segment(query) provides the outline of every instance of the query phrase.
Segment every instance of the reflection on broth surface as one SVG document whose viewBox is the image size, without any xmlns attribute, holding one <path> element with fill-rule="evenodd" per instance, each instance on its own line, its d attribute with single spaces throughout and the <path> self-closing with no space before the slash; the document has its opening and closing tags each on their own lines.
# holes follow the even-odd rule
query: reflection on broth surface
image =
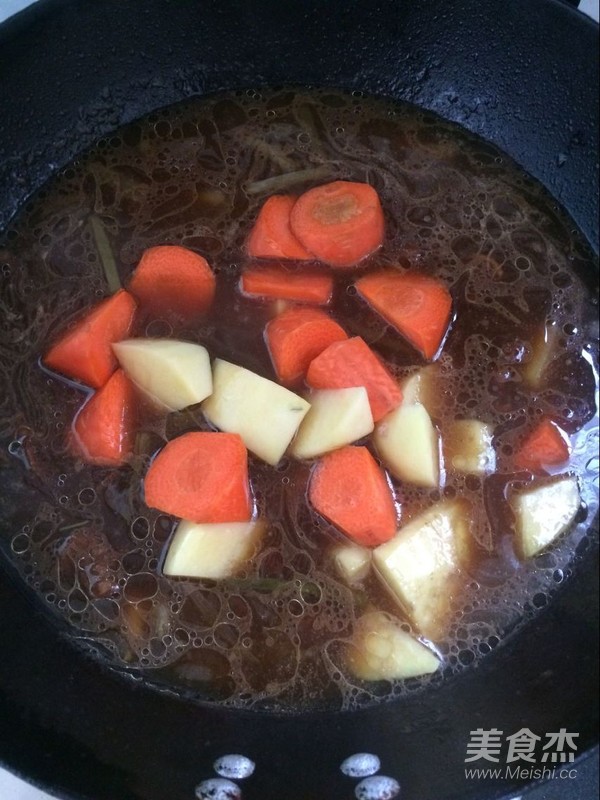
<svg viewBox="0 0 600 800">
<path fill-rule="evenodd" d="M 287 710 L 364 707 L 446 679 L 492 651 L 502 639 L 547 604 L 589 545 L 587 530 L 596 513 L 598 485 L 597 382 L 597 307 L 593 288 L 594 258 L 571 224 L 547 194 L 496 149 L 433 116 L 410 107 L 329 91 L 274 90 L 214 96 L 159 111 L 103 140 L 41 190 L 4 235 L 1 252 L 2 275 L 0 368 L 5 389 L 0 400 L 0 512 L 3 524 L 2 550 L 55 619 L 69 623 L 69 636 L 108 663 L 232 706 Z M 366 182 L 378 191 L 385 217 L 384 246 L 353 271 L 335 271 L 331 314 L 350 336 L 362 336 L 400 381 L 426 365 L 421 355 L 362 300 L 353 283 L 369 269 L 387 267 L 415 270 L 442 280 L 453 296 L 453 322 L 439 358 L 428 368 L 426 407 L 446 449 L 456 420 L 480 420 L 490 429 L 496 470 L 480 474 L 458 469 L 447 449 L 439 487 L 425 488 L 391 477 L 402 526 L 439 501 L 460 501 L 468 506 L 474 547 L 451 598 L 451 621 L 430 646 L 443 663 L 425 678 L 366 680 L 353 675 L 347 647 L 363 614 L 380 610 L 401 621 L 402 629 L 420 635 L 372 571 L 354 584 L 343 579 L 334 566 L 334 546 L 346 538 L 310 508 L 306 490 L 313 463 L 286 456 L 275 468 L 250 455 L 249 472 L 257 514 L 268 522 L 259 553 L 237 574 L 219 581 L 165 577 L 161 569 L 176 520 L 144 504 L 143 479 L 152 457 L 165 443 L 186 432 L 212 430 L 198 405 L 167 415 L 141 403 L 134 457 L 121 469 L 90 466 L 72 454 L 68 432 L 86 394 L 82 387 L 43 368 L 40 358 L 73 318 L 128 281 L 144 250 L 159 244 L 180 244 L 205 256 L 217 276 L 213 307 L 193 322 L 138 315 L 132 336 L 173 337 L 204 345 L 209 353 L 276 381 L 263 336 L 264 325 L 278 312 L 278 304 L 242 296 L 237 283 L 249 261 L 243 247 L 261 205 L 274 193 L 298 194 L 334 179 Z M 535 479 L 515 466 L 515 456 L 532 427 L 547 416 L 571 437 L 572 457 L 557 473 L 577 476 L 582 503 L 570 531 L 533 559 L 519 559 L 514 542 L 515 518 L 511 498 Z M 378 456 L 370 438 L 359 441 Z"/>
</svg>

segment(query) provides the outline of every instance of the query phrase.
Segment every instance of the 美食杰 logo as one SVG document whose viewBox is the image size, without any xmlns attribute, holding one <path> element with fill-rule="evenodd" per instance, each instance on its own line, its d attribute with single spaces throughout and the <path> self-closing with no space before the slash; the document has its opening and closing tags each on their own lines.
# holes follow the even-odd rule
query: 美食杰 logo
<svg viewBox="0 0 600 800">
<path fill-rule="evenodd" d="M 558 731 L 539 734 L 527 728 L 523 728 L 511 734 L 507 734 L 498 728 L 486 729 L 479 728 L 470 732 L 470 738 L 467 744 L 465 762 L 465 775 L 469 780 L 495 779 L 528 780 L 575 779 L 578 771 L 569 765 L 573 764 L 577 751 L 577 740 L 579 733 L 571 732 L 563 728 Z"/>
</svg>

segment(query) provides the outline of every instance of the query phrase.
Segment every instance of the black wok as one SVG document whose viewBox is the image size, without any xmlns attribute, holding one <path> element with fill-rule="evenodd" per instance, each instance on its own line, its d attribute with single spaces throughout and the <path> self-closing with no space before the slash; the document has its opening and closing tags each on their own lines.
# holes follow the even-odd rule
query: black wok
<svg viewBox="0 0 600 800">
<path fill-rule="evenodd" d="M 287 84 L 337 86 L 407 100 L 437 112 L 497 144 L 546 185 L 598 250 L 597 139 L 598 135 L 597 26 L 554 0 L 518 1 L 428 0 L 420 2 L 225 2 L 182 0 L 44 0 L 2 27 L 0 39 L 0 229 L 49 175 L 103 134 L 147 112 L 190 95 L 240 87 Z M 361 712 L 284 717 L 201 706 L 112 673 L 82 656 L 31 602 L 4 564 L 0 577 L 0 759 L 12 769 L 64 797 L 116 800 L 190 800 L 199 781 L 211 776 L 213 760 L 226 753 L 243 753 L 257 762 L 256 774 L 243 785 L 243 800 L 339 800 L 352 797 L 355 783 L 340 773 L 339 764 L 347 755 L 366 750 L 381 757 L 383 773 L 399 779 L 405 800 L 438 800 L 511 797 L 522 790 L 519 779 L 468 782 L 463 771 L 469 732 L 475 729 L 577 731 L 579 753 L 592 749 L 597 739 L 597 546 L 576 555 L 575 574 L 545 611 L 476 668 L 423 693 Z M 0 521 L 2 536 L 9 536 L 19 509 Z"/>
</svg>

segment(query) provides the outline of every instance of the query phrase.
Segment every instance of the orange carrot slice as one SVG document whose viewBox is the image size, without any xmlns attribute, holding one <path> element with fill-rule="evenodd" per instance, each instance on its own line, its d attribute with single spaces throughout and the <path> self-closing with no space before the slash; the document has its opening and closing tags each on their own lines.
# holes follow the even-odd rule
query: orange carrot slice
<svg viewBox="0 0 600 800">
<path fill-rule="evenodd" d="M 247 452 L 240 435 L 217 432 L 190 432 L 170 441 L 153 461 L 147 473 L 144 484 L 146 502 L 148 506 L 196 523 L 233 522 L 248 521 L 251 517 L 252 509 L 248 477 Z"/>
<path fill-rule="evenodd" d="M 305 307 L 287 309 L 268 323 L 265 329 L 265 337 L 276 373 L 281 383 L 290 384 L 304 377 L 309 366 L 314 359 L 334 342 L 347 339 L 347 335 L 342 327 L 321 310 Z"/>
<path fill-rule="evenodd" d="M 113 295 L 95 306 L 70 330 L 65 333 L 50 349 L 42 361 L 49 368 L 94 388 L 102 387 L 117 367 L 117 361 L 113 353 L 111 345 L 127 337 L 131 328 L 136 307 L 136 301 L 126 291 L 120 290 Z"/>
<path fill-rule="evenodd" d="M 207 261 L 200 255 L 184 247 L 172 245 L 164 245 L 151 248 L 145 251 L 132 277 L 128 288 L 138 299 L 144 310 L 153 315 L 176 315 L 188 321 L 208 310 L 213 301 L 216 285 L 215 276 Z"/>
<path fill-rule="evenodd" d="M 365 447 L 347 446 L 324 456 L 315 467 L 309 482 L 309 499 L 315 510 L 357 543 L 364 546 L 375 546 L 391 539 L 396 534 L 397 514 L 393 495 L 384 473 Z"/>
<path fill-rule="evenodd" d="M 529 433 L 515 457 L 515 463 L 517 467 L 535 472 L 544 470 L 548 467 L 558 466 L 568 462 L 570 455 L 570 445 L 568 436 L 552 420 L 545 418 Z"/>
<path fill-rule="evenodd" d="M 427 359 L 432 359 L 438 352 L 449 325 L 452 302 L 451 295 L 442 282 L 428 276 L 412 272 L 400 272 L 388 270 L 367 275 L 357 281 L 355 285 L 358 292 L 386 321 L 392 325 Z"/>
<path fill-rule="evenodd" d="M 133 386 L 120 368 L 108 380 L 105 385 L 91 396 L 78 413 L 73 424 L 73 440 L 76 449 L 88 463 L 105 466 L 120 466 L 125 464 L 132 452 L 134 442 L 135 410 L 135 396 Z"/>
<path fill-rule="evenodd" d="M 298 241 L 321 261 L 337 268 L 352 267 L 381 246 L 384 236 L 384 218 L 378 193 L 368 184 L 343 181 L 338 181 L 311 189 L 299 197 L 292 210 L 290 217 L 291 228 Z"/>
<path fill-rule="evenodd" d="M 374 421 L 376 422 L 400 404 L 402 397 L 402 392 L 390 373 L 360 336 L 344 340 L 333 343 L 310 363 L 307 373 L 306 381 L 313 389 L 332 389 L 362 386 L 366 388 Z"/>
<path fill-rule="evenodd" d="M 254 266 L 243 273 L 240 280 L 240 289 L 246 296 L 290 300 L 308 304 L 325 305 L 330 302 L 333 289 L 333 278 L 321 268 L 312 269 L 305 267 L 294 271 L 281 264 L 275 264 L 267 266 Z"/>
<path fill-rule="evenodd" d="M 290 214 L 297 198 L 287 195 L 273 195 L 262 206 L 246 244 L 247 253 L 252 257 L 259 258 L 279 258 L 299 260 L 313 260 L 314 256 L 304 248 L 294 235 L 290 227 Z"/>
</svg>

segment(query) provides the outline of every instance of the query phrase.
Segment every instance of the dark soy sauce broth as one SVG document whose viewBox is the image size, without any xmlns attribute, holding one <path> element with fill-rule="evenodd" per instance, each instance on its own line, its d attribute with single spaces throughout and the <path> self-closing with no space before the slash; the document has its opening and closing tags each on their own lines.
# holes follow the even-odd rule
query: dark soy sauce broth
<svg viewBox="0 0 600 800">
<path fill-rule="evenodd" d="M 486 655 L 548 602 L 589 546 L 589 528 L 596 513 L 598 485 L 596 269 L 591 251 L 547 193 L 494 147 L 414 107 L 331 91 L 246 91 L 189 101 L 152 114 L 102 140 L 37 193 L 6 232 L 0 247 L 0 376 L 0 510 L 2 551 L 56 621 L 68 625 L 69 637 L 110 666 L 168 684 L 196 698 L 242 707 L 296 711 L 309 708 L 356 709 L 450 678 Z M 310 465 L 284 459 L 276 469 L 250 457 L 250 474 L 258 511 L 270 521 L 264 546 L 243 574 L 220 582 L 164 578 L 159 567 L 176 521 L 144 505 L 142 479 L 151 457 L 165 442 L 188 430 L 209 429 L 198 407 L 158 418 L 144 408 L 132 465 L 121 469 L 90 467 L 72 456 L 67 433 L 86 392 L 42 368 L 39 357 L 72 319 L 109 293 L 90 222 L 93 215 L 104 225 L 124 286 L 146 247 L 179 243 L 204 255 L 217 273 L 217 296 L 211 311 L 194 325 L 180 326 L 161 319 L 142 319 L 133 335 L 172 336 L 203 344 L 211 353 L 275 380 L 263 337 L 264 324 L 274 315 L 274 304 L 243 298 L 237 288 L 241 269 L 248 263 L 243 244 L 263 201 L 273 193 L 295 193 L 334 179 L 366 180 L 378 190 L 386 216 L 385 246 L 364 265 L 412 267 L 439 277 L 451 287 L 456 318 L 435 369 L 440 401 L 433 419 L 440 430 L 453 418 L 478 418 L 493 425 L 497 472 L 483 478 L 446 472 L 441 488 L 431 491 L 394 482 L 404 522 L 441 498 L 466 498 L 473 508 L 477 555 L 468 571 L 447 638 L 435 643 L 443 667 L 429 678 L 369 683 L 351 677 L 342 654 L 356 619 L 367 606 L 402 614 L 373 578 L 351 589 L 335 575 L 328 551 L 342 536 L 311 511 L 305 497 Z M 547 552 L 523 564 L 515 557 L 507 493 L 517 480 L 511 458 L 529 425 L 548 414 L 571 436 L 573 455 L 567 471 L 577 474 L 584 503 L 573 529 Z M 362 335 L 400 379 L 424 365 L 417 353 L 354 294 L 352 280 L 361 271 L 337 274 L 332 314 L 351 335 Z M 520 370 L 531 354 L 532 341 L 546 322 L 558 330 L 558 348 L 540 390 L 526 388 Z"/>
</svg>

